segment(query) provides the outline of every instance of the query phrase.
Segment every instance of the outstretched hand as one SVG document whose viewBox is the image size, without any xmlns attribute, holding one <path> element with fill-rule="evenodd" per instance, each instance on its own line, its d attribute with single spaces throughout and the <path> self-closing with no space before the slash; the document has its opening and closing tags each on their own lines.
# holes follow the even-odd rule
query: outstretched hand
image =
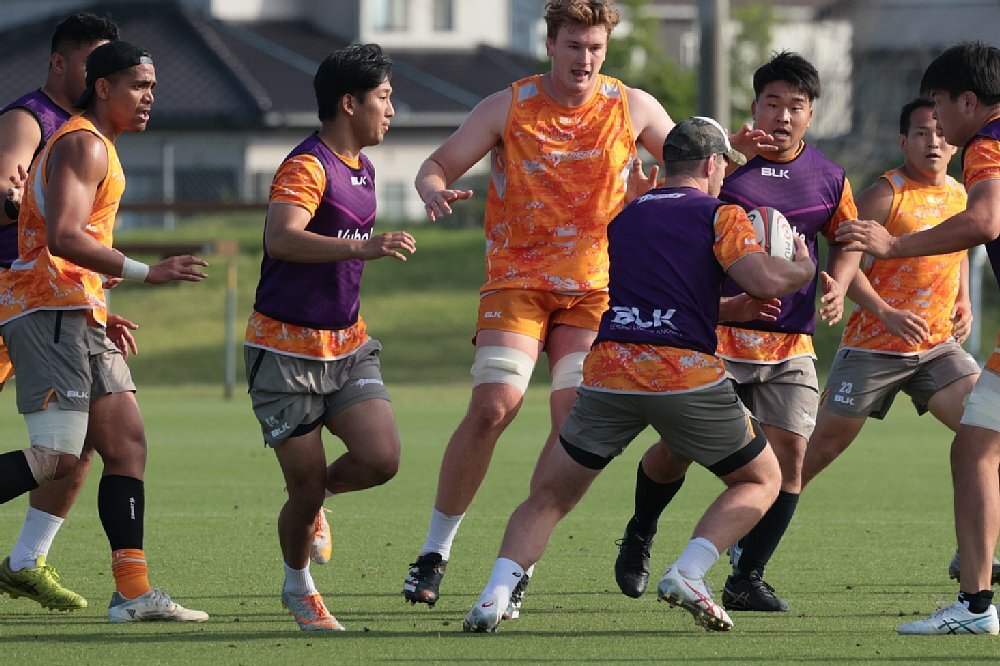
<svg viewBox="0 0 1000 666">
<path fill-rule="evenodd" d="M 473 191 L 467 190 L 443 189 L 435 191 L 429 194 L 425 200 L 425 209 L 430 220 L 435 221 L 444 217 L 444 216 L 452 213 L 451 203 L 458 200 L 466 200 L 472 197 Z"/>
<path fill-rule="evenodd" d="M 746 293 L 742 293 L 733 297 L 725 298 L 720 306 L 720 320 L 724 321 L 741 322 L 756 320 L 774 322 L 780 314 L 781 302 L 778 298 L 764 299 L 755 298 Z"/>
<path fill-rule="evenodd" d="M 967 301 L 956 301 L 952 311 L 952 317 L 953 325 L 952 334 L 956 341 L 963 344 L 968 338 L 971 333 L 973 318 L 971 302 Z"/>
<path fill-rule="evenodd" d="M 151 266 L 145 282 L 149 284 L 157 285 L 173 281 L 182 281 L 199 282 L 209 276 L 198 270 L 199 266 L 207 267 L 208 263 L 201 259 L 190 255 L 181 255 L 169 257 L 158 263 Z"/>
<path fill-rule="evenodd" d="M 777 152 L 779 148 L 773 143 L 774 139 L 772 135 L 762 130 L 754 128 L 747 122 L 735 133 L 730 135 L 729 139 L 732 146 L 746 157 L 748 161 L 758 155 Z"/>
<path fill-rule="evenodd" d="M 863 251 L 879 259 L 890 258 L 895 238 L 890 234 L 882 224 L 872 220 L 850 220 L 839 225 L 835 233 L 835 242 L 843 244 L 842 251 Z"/>
</svg>

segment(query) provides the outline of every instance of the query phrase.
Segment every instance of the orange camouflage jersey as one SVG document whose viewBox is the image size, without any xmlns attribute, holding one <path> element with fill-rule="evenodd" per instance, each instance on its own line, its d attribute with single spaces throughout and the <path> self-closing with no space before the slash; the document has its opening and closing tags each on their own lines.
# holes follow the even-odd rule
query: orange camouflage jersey
<svg viewBox="0 0 1000 666">
<path fill-rule="evenodd" d="M 963 251 L 944 255 L 889 259 L 873 259 L 869 254 L 863 259 L 861 268 L 876 292 L 889 306 L 914 313 L 927 322 L 930 333 L 921 343 L 913 345 L 887 331 L 875 315 L 856 305 L 843 332 L 841 347 L 899 354 L 913 354 L 928 350 L 952 338 L 952 313 L 959 290 L 962 259 L 967 254 Z M 911 180 L 897 168 L 885 173 L 882 177 L 892 188 L 893 200 L 885 225 L 891 235 L 900 236 L 932 228 L 944 220 L 965 209 L 967 197 L 964 188 L 951 176 L 943 186 L 931 186 Z"/>
<path fill-rule="evenodd" d="M 663 345 L 626 343 L 604 340 L 595 344 L 585 359 L 582 386 L 593 390 L 621 393 L 675 393 L 692 391 L 721 382 L 725 377 L 725 366 L 719 357 L 693 350 Z M 724 270 L 746 255 L 765 251 L 758 243 L 752 226 L 742 208 L 735 205 L 723 205 L 718 210 L 715 222 L 715 242 L 713 248 L 715 257 Z"/>
<path fill-rule="evenodd" d="M 320 360 L 335 360 L 350 355 L 368 340 L 365 322 L 359 314 L 356 323 L 344 329 L 336 330 L 317 329 L 281 322 L 254 311 L 249 318 L 245 336 L 245 345 L 266 349 L 287 355 Z M 268 203 L 279 203 L 295 205 L 307 210 L 311 216 L 315 214 L 326 189 L 326 173 L 320 161 L 312 155 L 300 154 L 288 159 L 281 164 L 272 182 Z M 357 169 L 360 160 L 353 161 L 337 155 L 347 165 Z"/>
<path fill-rule="evenodd" d="M 69 132 L 88 131 L 101 139 L 106 146 L 108 163 L 107 174 L 98 186 L 86 228 L 87 234 L 106 247 L 112 247 L 113 229 L 120 200 L 125 188 L 125 177 L 113 143 L 101 134 L 90 121 L 80 116 L 69 120 L 53 134 L 36 160 L 26 182 L 19 218 L 18 257 L 8 270 L 0 271 L 0 324 L 36 310 L 89 310 L 95 323 L 106 325 L 107 311 L 102 275 L 49 253 L 46 241 L 46 194 L 48 186 L 47 163 L 53 144 Z"/>
<path fill-rule="evenodd" d="M 812 336 L 808 334 L 765 331 L 721 325 L 717 329 L 718 341 L 718 354 L 725 359 L 734 361 L 761 364 L 776 364 L 792 358 L 808 356 L 816 359 Z M 843 191 L 836 210 L 822 232 L 829 242 L 833 242 L 836 230 L 841 223 L 857 218 L 857 209 L 849 181 L 845 179 Z"/>
<path fill-rule="evenodd" d="M 486 250 L 486 280 L 482 293 L 506 288 L 577 293 L 608 288 L 607 225 L 622 208 L 628 171 L 635 153 L 635 142 L 624 84 L 603 74 L 591 99 L 577 108 L 560 107 L 544 92 L 539 75 L 512 83 L 512 102 L 501 143 L 491 152 L 491 176 L 485 220 Z"/>
<path fill-rule="evenodd" d="M 966 190 L 971 190 L 975 185 L 984 181 L 1000 179 L 1000 140 L 982 136 L 977 136 L 966 147 L 963 156 L 963 178 Z M 995 373 L 1000 373 L 1000 335 L 997 344 L 993 352 L 987 361 L 985 367 Z M 998 119 L 994 118 L 990 122 Z"/>
</svg>

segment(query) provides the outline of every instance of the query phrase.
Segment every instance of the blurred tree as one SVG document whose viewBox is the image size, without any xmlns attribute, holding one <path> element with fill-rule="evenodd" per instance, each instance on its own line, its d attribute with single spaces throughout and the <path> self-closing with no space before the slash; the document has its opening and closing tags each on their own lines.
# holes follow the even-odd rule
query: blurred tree
<svg viewBox="0 0 1000 666">
<path fill-rule="evenodd" d="M 695 113 L 696 101 L 696 77 L 693 71 L 684 69 L 665 55 L 660 46 L 657 20 L 644 11 L 649 0 L 621 0 L 618 4 L 622 6 L 631 28 L 627 33 L 620 28 L 615 31 L 609 44 L 606 61 L 602 68 L 603 72 L 621 79 L 629 86 L 642 89 L 654 96 L 675 120 L 685 118 Z"/>
<path fill-rule="evenodd" d="M 777 14 L 770 0 L 749 4 L 731 9 L 731 19 L 739 25 L 730 45 L 731 121 L 733 130 L 750 120 L 750 105 L 754 98 L 752 83 L 753 72 L 770 57 L 773 28 L 777 21 Z"/>
</svg>

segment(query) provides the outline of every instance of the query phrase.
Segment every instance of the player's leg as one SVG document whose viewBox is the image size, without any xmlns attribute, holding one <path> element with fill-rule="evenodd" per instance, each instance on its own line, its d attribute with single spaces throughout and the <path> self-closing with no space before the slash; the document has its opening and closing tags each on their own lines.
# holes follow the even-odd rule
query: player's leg
<svg viewBox="0 0 1000 666">
<path fill-rule="evenodd" d="M 472 369 L 473 387 L 467 412 L 448 442 L 440 467 L 436 496 L 425 541 L 403 584 L 403 596 L 412 603 L 426 603 L 433 607 L 439 596 L 439 587 L 450 556 L 451 547 L 463 519 L 486 475 L 498 438 L 517 414 L 541 348 L 549 316 L 545 301 L 548 295 L 514 290 L 502 290 L 481 298 L 475 357 Z"/>
<path fill-rule="evenodd" d="M 814 365 L 811 359 L 802 357 L 789 360 L 774 366 L 760 366 L 753 371 L 761 373 L 759 382 L 751 384 L 740 381 L 741 397 L 745 392 L 749 397 L 745 404 L 758 419 L 778 461 L 781 472 L 781 488 L 773 505 L 749 533 L 730 549 L 733 571 L 724 588 L 723 602 L 728 610 L 788 611 L 788 604 L 776 596 L 772 587 L 764 581 L 764 569 L 775 551 L 794 515 L 801 489 L 801 472 L 808 439 L 815 424 L 818 404 L 818 389 Z M 727 368 L 733 373 L 740 364 L 727 364 Z"/>
<path fill-rule="evenodd" d="M 72 475 L 83 450 L 87 427 L 88 404 L 85 398 L 72 398 L 86 393 L 90 383 L 87 346 L 81 334 L 85 329 L 85 315 L 63 317 L 64 313 L 38 312 L 19 318 L 4 327 L 11 355 L 18 369 L 18 410 L 25 415 L 30 441 L 29 448 L 0 456 L 0 493 L 5 501 L 28 490 L 49 487 L 48 496 L 56 507 L 63 506 L 58 495 L 65 489 L 59 480 Z M 61 585 L 54 569 L 45 562 L 46 551 L 61 522 L 60 517 L 29 509 L 17 546 L 0 567 L 0 591 L 14 597 L 30 598 L 48 608 L 67 610 L 87 607 L 86 600 Z M 74 387 L 77 392 L 63 391 L 59 387 Z"/>
<path fill-rule="evenodd" d="M 615 562 L 615 577 L 620 590 L 629 597 L 638 598 L 644 593 L 648 584 L 651 550 L 660 515 L 683 485 L 690 460 L 680 458 L 671 452 L 661 439 L 648 449 L 637 467 L 634 497 L 634 512 L 626 526 L 622 539 L 617 542 L 619 552 Z"/>
<path fill-rule="evenodd" d="M 528 498 L 511 515 L 491 576 L 478 600 L 467 616 L 463 626 L 464 630 L 478 632 L 495 631 L 515 589 L 527 570 L 540 558 L 556 525 L 577 503 L 603 468 L 645 427 L 646 422 L 634 407 L 638 401 L 634 396 L 617 396 L 583 389 L 580 393 L 561 432 L 560 443 L 536 466 L 535 479 Z"/>
<path fill-rule="evenodd" d="M 287 491 L 287 498 L 279 513 L 278 522 L 278 535 L 284 563 L 284 581 L 281 594 L 282 602 L 293 616 L 303 631 L 336 631 L 344 628 L 327 609 L 310 573 L 310 552 L 313 536 L 313 521 L 324 500 L 327 475 L 326 459 L 321 438 L 322 426 L 316 422 L 298 427 L 292 436 L 275 445 L 275 453 L 281 469 Z"/>
<path fill-rule="evenodd" d="M 904 624 L 896 629 L 900 634 L 1000 634 L 1000 625 L 990 586 L 992 557 L 1000 534 L 1000 376 L 990 370 L 992 357 L 968 399 L 961 423 L 951 449 L 951 458 L 956 534 L 962 561 L 959 596 L 956 603 L 933 614 L 930 618 Z"/>
<path fill-rule="evenodd" d="M 979 376 L 979 366 L 972 356 L 963 350 L 958 343 L 948 342 L 932 352 L 932 358 L 921 364 L 921 368 L 907 389 L 919 414 L 929 411 L 941 422 L 953 431 L 957 432 L 964 412 L 966 399 L 973 389 Z M 957 548 L 948 566 L 948 577 L 957 580 L 961 577 L 961 560 Z M 992 560 L 992 581 L 1000 584 L 1000 561 L 994 556 Z"/>
<path fill-rule="evenodd" d="M 147 448 L 144 426 L 136 399 L 131 374 L 120 352 L 108 338 L 102 328 L 88 327 L 86 333 L 90 355 L 91 387 L 87 442 L 102 458 L 104 468 L 98 491 L 98 512 L 112 551 L 112 570 L 116 587 L 108 611 L 109 622 L 155 621 L 203 621 L 209 619 L 206 613 L 185 608 L 171 600 L 167 592 L 149 585 L 147 561 L 143 543 L 145 499 L 144 482 Z"/>
<path fill-rule="evenodd" d="M 321 436 L 327 408 L 327 401 L 346 380 L 351 363 L 349 359 L 328 362 L 295 357 L 257 348 L 246 347 L 244 351 L 248 385 L 254 414 L 259 424 L 265 444 L 274 450 L 284 478 L 287 496 L 278 516 L 278 536 L 283 558 L 284 580 L 281 593 L 282 602 L 289 610 L 302 630 L 334 631 L 344 629 L 328 611 L 310 574 L 310 552 L 315 531 L 314 522 L 326 495 L 327 465 Z"/>
<path fill-rule="evenodd" d="M 711 388 L 678 396 L 677 400 L 683 408 L 675 424 L 651 419 L 662 438 L 677 456 L 694 460 L 723 480 L 727 487 L 706 511 L 693 532 L 691 539 L 678 559 L 667 568 L 658 585 L 658 598 L 682 607 L 693 615 L 697 624 L 711 630 L 729 630 L 733 624 L 725 611 L 714 602 L 704 580 L 706 573 L 718 559 L 720 553 L 754 525 L 773 502 L 780 483 L 778 463 L 768 445 L 759 424 L 747 414 L 731 383 L 727 382 Z M 669 417 L 669 404 L 660 410 Z"/>
</svg>

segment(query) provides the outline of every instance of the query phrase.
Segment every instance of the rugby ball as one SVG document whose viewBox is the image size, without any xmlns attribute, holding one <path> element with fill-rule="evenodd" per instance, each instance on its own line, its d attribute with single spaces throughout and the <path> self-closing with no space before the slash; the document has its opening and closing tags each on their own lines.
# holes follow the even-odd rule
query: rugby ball
<svg viewBox="0 0 1000 666">
<path fill-rule="evenodd" d="M 795 255 L 794 233 L 789 223 L 782 213 L 774 208 L 761 206 L 748 211 L 748 216 L 753 226 L 758 243 L 772 256 L 782 257 L 788 260 L 793 260 Z"/>
</svg>

